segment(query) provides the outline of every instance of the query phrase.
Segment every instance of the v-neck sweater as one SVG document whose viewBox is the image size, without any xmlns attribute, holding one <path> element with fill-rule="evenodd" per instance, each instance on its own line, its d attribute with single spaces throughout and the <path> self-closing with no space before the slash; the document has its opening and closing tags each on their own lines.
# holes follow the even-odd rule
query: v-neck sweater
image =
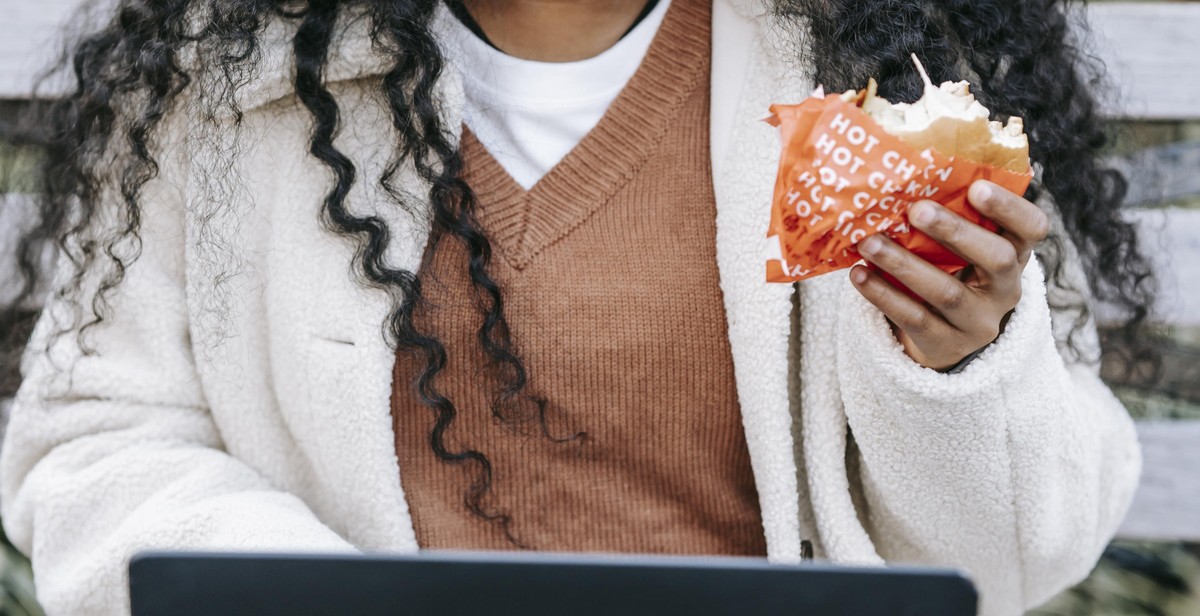
<svg viewBox="0 0 1200 616">
<path fill-rule="evenodd" d="M 489 514 L 510 516 L 511 542 L 499 523 L 483 521 L 467 509 L 463 499 L 479 469 L 476 463 L 446 464 L 429 447 L 436 414 L 419 400 L 414 383 L 425 362 L 401 353 L 396 361 L 392 409 L 399 466 L 419 545 L 428 549 L 512 549 L 518 545 L 538 550 L 694 554 L 764 555 L 765 543 L 756 490 L 740 415 L 715 252 L 715 208 L 708 143 L 710 8 L 707 2 L 675 0 L 640 67 L 597 126 L 532 189 L 523 190 L 467 129 L 461 144 L 465 179 L 478 196 L 477 216 L 495 251 L 490 270 L 502 287 L 511 338 L 529 373 L 528 393 L 495 417 L 491 406 L 501 386 L 477 341 L 482 318 L 467 273 L 467 254 L 458 241 L 439 241 L 420 267 L 425 302 L 415 316 L 417 328 L 440 338 L 449 358 L 434 385 L 456 405 L 457 415 L 443 435 L 449 452 L 479 451 L 490 460 L 493 482 L 483 507 Z"/>
</svg>

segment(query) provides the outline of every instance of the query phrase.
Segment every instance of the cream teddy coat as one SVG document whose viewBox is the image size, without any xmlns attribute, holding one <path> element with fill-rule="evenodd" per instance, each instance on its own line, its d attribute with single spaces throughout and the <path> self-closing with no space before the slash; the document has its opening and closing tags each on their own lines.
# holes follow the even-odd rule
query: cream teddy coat
<svg viewBox="0 0 1200 616">
<path fill-rule="evenodd" d="M 228 118 L 205 125 L 194 113 L 176 113 L 163 132 L 162 173 L 146 187 L 142 253 L 112 299 L 112 317 L 89 335 L 98 353 L 80 358 L 74 335 L 62 336 L 43 354 L 47 333 L 71 307 L 50 301 L 30 349 L 0 459 L 3 525 L 16 546 L 32 557 L 39 597 L 51 615 L 114 615 L 128 612 L 126 560 L 141 548 L 411 552 L 418 549 L 400 480 L 389 409 L 393 356 L 380 331 L 391 302 L 386 293 L 360 285 L 349 274 L 354 246 L 320 226 L 318 197 L 330 187 L 330 172 L 306 153 L 311 119 L 291 95 L 288 33 L 277 23 L 269 28 L 260 77 L 236 93 L 246 114 L 239 131 Z M 965 568 L 981 590 L 983 615 L 1016 615 L 1086 576 L 1127 510 L 1141 465 L 1132 420 L 1099 378 L 1096 364 L 1064 359 L 1054 336 L 1041 269 L 1034 259 L 1023 276 L 1023 297 L 1003 335 L 959 375 L 925 370 L 905 355 L 880 314 L 837 273 L 793 286 L 764 283 L 765 230 L 778 153 L 778 133 L 760 120 L 770 103 L 802 100 L 814 85 L 763 11 L 744 1 L 716 0 L 713 17 L 711 132 L 717 215 L 717 257 L 742 413 L 771 561 L 798 561 L 801 539 L 813 540 L 817 556 L 841 563 L 933 563 Z M 374 54 L 360 23 L 339 44 L 327 73 L 344 110 L 338 144 L 362 170 L 349 203 L 354 210 L 378 212 L 392 224 L 391 264 L 416 270 L 428 230 L 420 217 L 397 211 L 375 182 L 394 144 L 389 121 L 371 85 L 388 63 Z M 460 125 L 461 89 L 452 66 L 440 87 L 448 127 Z M 229 148 L 237 152 L 232 169 L 241 182 L 221 182 Z M 414 195 L 424 194 L 412 176 L 404 185 Z M 55 367 L 74 365 L 68 380 Z M 1083 340 L 1094 349 L 1094 329 Z"/>
</svg>

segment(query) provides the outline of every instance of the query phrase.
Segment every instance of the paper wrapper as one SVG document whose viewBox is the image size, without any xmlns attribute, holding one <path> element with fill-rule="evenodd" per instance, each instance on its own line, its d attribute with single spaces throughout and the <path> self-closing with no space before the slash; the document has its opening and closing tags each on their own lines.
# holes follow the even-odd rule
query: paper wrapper
<svg viewBox="0 0 1200 616">
<path fill-rule="evenodd" d="M 767 121 L 780 128 L 783 147 L 774 193 L 768 237 L 777 238 L 779 254 L 768 255 L 767 282 L 791 282 L 850 267 L 861 259 L 854 245 L 879 232 L 948 273 L 955 274 L 967 265 L 964 260 L 929 236 L 909 226 L 907 214 L 910 204 L 927 199 L 937 202 L 966 219 L 995 232 L 998 227 L 967 204 L 966 191 L 975 180 L 987 179 L 1017 194 L 1025 193 L 1033 173 L 1018 173 L 965 159 L 948 157 L 931 148 L 919 149 L 888 133 L 853 102 L 834 96 L 825 97 L 820 90 L 799 105 L 773 105 Z M 979 137 L 976 125 L 944 121 L 931 127 L 932 143 L 946 144 L 947 151 L 962 151 Z"/>
</svg>

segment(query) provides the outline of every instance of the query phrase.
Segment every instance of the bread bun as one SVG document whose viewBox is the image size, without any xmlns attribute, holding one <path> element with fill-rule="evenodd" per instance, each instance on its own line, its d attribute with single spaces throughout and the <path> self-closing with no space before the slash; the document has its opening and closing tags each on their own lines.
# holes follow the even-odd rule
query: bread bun
<svg viewBox="0 0 1200 616">
<path fill-rule="evenodd" d="M 1030 172 L 1029 146 L 1021 117 L 1011 117 L 1006 124 L 990 120 L 990 111 L 976 100 L 970 92 L 968 81 L 946 82 L 939 87 L 932 84 L 924 68 L 914 54 L 913 59 L 925 84 L 923 96 L 914 103 L 891 103 L 877 95 L 877 84 L 872 78 L 865 90 L 845 92 L 842 96 L 843 100 L 856 103 L 886 131 L 917 149 L 931 148 L 949 157 L 961 158 L 1022 174 Z"/>
</svg>

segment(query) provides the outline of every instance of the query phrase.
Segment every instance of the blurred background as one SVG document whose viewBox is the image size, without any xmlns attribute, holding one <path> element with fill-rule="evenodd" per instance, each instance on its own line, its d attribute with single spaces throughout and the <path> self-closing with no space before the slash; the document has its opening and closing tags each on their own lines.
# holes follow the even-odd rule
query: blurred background
<svg viewBox="0 0 1200 616">
<path fill-rule="evenodd" d="M 1159 378 L 1152 380 L 1123 368 L 1119 347 L 1106 347 L 1104 373 L 1108 381 L 1138 421 L 1146 465 L 1139 493 L 1119 535 L 1088 579 L 1030 614 L 1038 616 L 1113 615 L 1200 616 L 1200 352 L 1200 0 L 1165 2 L 1092 1 L 1086 9 L 1092 32 L 1080 34 L 1080 41 L 1108 64 L 1110 81 L 1117 87 L 1105 110 L 1113 129 L 1111 161 L 1125 170 L 1131 181 L 1130 215 L 1141 224 L 1146 251 L 1154 256 L 1163 293 L 1152 323 L 1143 335 L 1160 349 L 1162 364 Z M 58 28 L 77 10 L 98 4 L 93 0 L 0 0 L 0 125 L 14 120 L 20 113 L 36 72 L 52 58 Z M 14 171 L 0 176 L 0 265 L 12 263 L 8 255 L 22 220 L 33 168 L 40 152 L 0 141 L 0 168 Z M 29 564 L 4 538 L 0 545 L 0 616 L 39 615 Z M 34 306 L 16 323 L 0 323 L 0 345 L 19 345 L 38 308 Z M 13 375 L 0 375 L 0 431 L 16 381 Z M 12 274 L 0 266 L 0 297 Z"/>
</svg>

